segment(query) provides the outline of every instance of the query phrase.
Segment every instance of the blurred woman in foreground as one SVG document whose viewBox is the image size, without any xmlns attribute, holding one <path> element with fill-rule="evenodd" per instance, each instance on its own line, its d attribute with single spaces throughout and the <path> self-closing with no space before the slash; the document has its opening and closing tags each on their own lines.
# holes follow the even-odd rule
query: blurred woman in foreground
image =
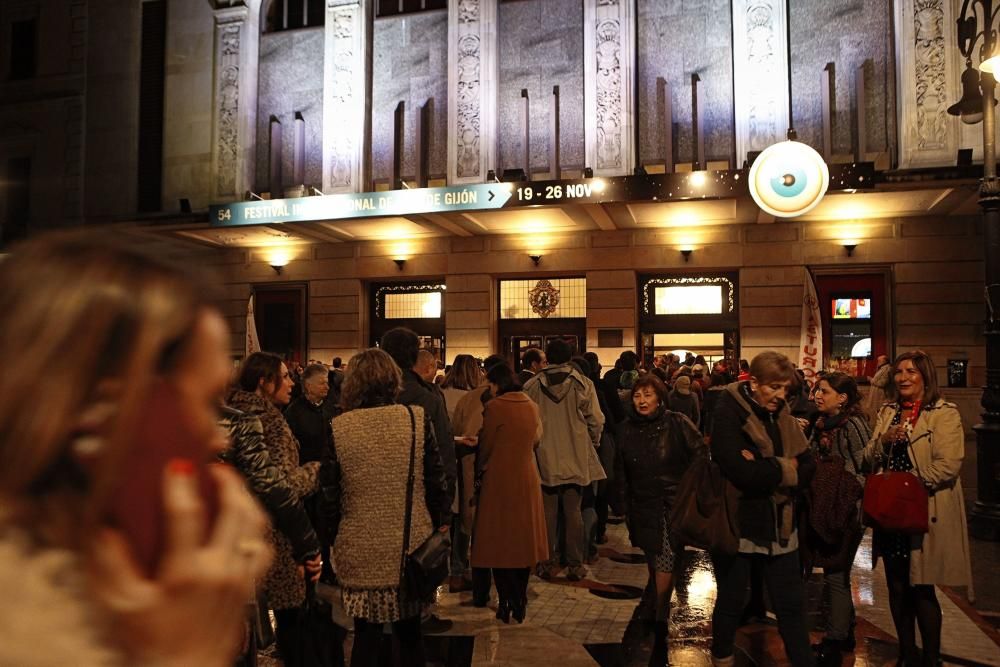
<svg viewBox="0 0 1000 667">
<path fill-rule="evenodd" d="M 229 331 L 200 288 L 178 270 L 136 252 L 113 248 L 76 234 L 44 237 L 19 246 L 0 266 L 0 365 L 0 516 L 0 585 L 6 598 L 0 616 L 5 635 L 0 645 L 0 665 L 90 664 L 228 665 L 238 651 L 246 604 L 252 595 L 254 579 L 266 570 L 271 553 L 263 539 L 267 521 L 236 473 L 222 466 L 205 466 L 225 443 L 217 426 L 218 408 L 228 377 Z M 162 439 L 156 433 L 176 430 L 182 423 L 189 437 Z M 162 522 L 162 530 L 135 531 L 137 516 L 148 529 Z M 166 454 L 158 465 L 148 464 L 154 453 Z M 198 489 L 207 479 L 215 494 Z M 149 478 L 145 489 L 131 482 Z"/>
</svg>

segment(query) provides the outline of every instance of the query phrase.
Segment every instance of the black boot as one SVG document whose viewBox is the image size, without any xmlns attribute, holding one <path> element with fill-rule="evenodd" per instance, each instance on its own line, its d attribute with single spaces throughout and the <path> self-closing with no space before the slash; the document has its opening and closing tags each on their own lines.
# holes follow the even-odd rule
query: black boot
<svg viewBox="0 0 1000 667">
<path fill-rule="evenodd" d="M 656 621 L 654 628 L 654 642 L 648 665 L 651 667 L 665 667 L 669 664 L 668 657 L 668 623 L 665 621 Z"/>
<path fill-rule="evenodd" d="M 825 638 L 822 642 L 814 646 L 817 667 L 840 667 L 842 660 L 842 641 Z"/>
<path fill-rule="evenodd" d="M 509 623 L 512 609 L 509 601 L 500 600 L 496 614 L 496 618 L 502 621 L 506 624 Z"/>
<path fill-rule="evenodd" d="M 527 600 L 526 598 L 522 598 L 518 603 L 512 606 L 512 615 L 515 621 L 519 624 L 524 622 L 526 614 Z"/>
</svg>

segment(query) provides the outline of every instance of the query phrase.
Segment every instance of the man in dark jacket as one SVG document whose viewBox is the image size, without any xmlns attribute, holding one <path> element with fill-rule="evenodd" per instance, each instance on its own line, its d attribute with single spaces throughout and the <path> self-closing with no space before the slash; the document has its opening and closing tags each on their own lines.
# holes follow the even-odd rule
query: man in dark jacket
<svg viewBox="0 0 1000 667">
<path fill-rule="evenodd" d="M 331 421 L 335 414 L 333 406 L 326 401 L 329 389 L 327 368 L 321 364 L 314 364 L 307 367 L 302 374 L 302 395 L 291 402 L 285 410 L 284 415 L 294 436 L 300 444 L 299 459 L 300 465 L 313 461 L 322 461 L 325 448 L 329 448 L 332 440 Z M 318 499 L 315 495 L 304 500 L 306 509 L 313 524 L 323 535 L 322 516 L 318 508 Z M 321 553 L 323 557 L 322 577 L 324 581 L 333 581 L 333 571 L 330 559 L 330 545 L 323 540 Z"/>
<path fill-rule="evenodd" d="M 447 480 L 448 492 L 452 498 L 456 489 L 457 467 L 454 442 L 446 406 L 442 397 L 413 370 L 419 351 L 419 339 L 413 331 L 402 327 L 397 327 L 385 333 L 381 340 L 381 348 L 391 356 L 402 371 L 403 383 L 402 389 L 397 399 L 401 405 L 420 405 L 431 419 Z"/>
<path fill-rule="evenodd" d="M 521 385 L 525 383 L 546 366 L 547 362 L 543 351 L 537 348 L 533 347 L 526 350 L 523 354 L 521 360 L 521 369 L 518 373 L 518 380 Z"/>
<path fill-rule="evenodd" d="M 623 373 L 637 370 L 639 359 L 635 351 L 627 350 L 620 354 L 614 368 L 606 373 L 603 379 L 602 387 L 612 415 L 616 424 L 622 422 L 625 418 L 625 410 L 618 397 L 619 383 Z"/>
<path fill-rule="evenodd" d="M 737 521 L 741 537 L 737 555 L 711 554 L 719 588 L 713 615 L 713 665 L 733 665 L 733 641 L 743 611 L 744 599 L 754 563 L 761 566 L 788 658 L 794 667 L 813 667 L 815 662 L 805 621 L 805 592 L 801 576 L 795 513 L 795 500 L 799 490 L 808 487 L 815 469 L 815 464 L 801 429 L 789 412 L 786 401 L 795 377 L 794 368 L 788 358 L 776 352 L 764 352 L 754 358 L 750 366 L 750 380 L 729 385 L 720 397 L 714 410 L 711 451 L 723 474 L 741 493 Z"/>
</svg>

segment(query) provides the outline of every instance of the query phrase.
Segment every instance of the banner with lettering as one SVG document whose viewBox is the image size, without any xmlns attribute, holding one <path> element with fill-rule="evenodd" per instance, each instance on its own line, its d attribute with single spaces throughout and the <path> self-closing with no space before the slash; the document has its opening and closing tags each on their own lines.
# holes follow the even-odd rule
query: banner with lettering
<svg viewBox="0 0 1000 667">
<path fill-rule="evenodd" d="M 246 320 L 245 353 L 245 357 L 256 351 L 260 351 L 260 346 L 256 330 L 254 308 L 254 298 L 251 294 L 248 304 Z"/>
<path fill-rule="evenodd" d="M 804 273 L 804 289 L 802 305 L 800 339 L 798 359 L 798 365 L 810 383 L 814 382 L 817 374 L 823 367 L 823 346 L 820 309 L 814 283 L 808 268 Z"/>
</svg>

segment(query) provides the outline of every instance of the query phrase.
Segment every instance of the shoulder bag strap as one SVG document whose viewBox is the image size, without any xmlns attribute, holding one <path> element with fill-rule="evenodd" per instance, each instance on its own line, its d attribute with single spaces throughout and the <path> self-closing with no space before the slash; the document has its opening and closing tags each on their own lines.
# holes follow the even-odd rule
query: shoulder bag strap
<svg viewBox="0 0 1000 667">
<path fill-rule="evenodd" d="M 409 461 L 405 507 L 403 537 L 403 543 L 400 561 L 400 584 L 403 580 L 406 558 L 408 551 L 410 532 L 410 526 L 412 514 L 412 506 L 413 490 L 415 479 L 415 469 L 416 430 L 415 417 L 411 406 L 407 405 L 406 408 L 409 414 L 411 425 L 411 449 Z"/>
</svg>

